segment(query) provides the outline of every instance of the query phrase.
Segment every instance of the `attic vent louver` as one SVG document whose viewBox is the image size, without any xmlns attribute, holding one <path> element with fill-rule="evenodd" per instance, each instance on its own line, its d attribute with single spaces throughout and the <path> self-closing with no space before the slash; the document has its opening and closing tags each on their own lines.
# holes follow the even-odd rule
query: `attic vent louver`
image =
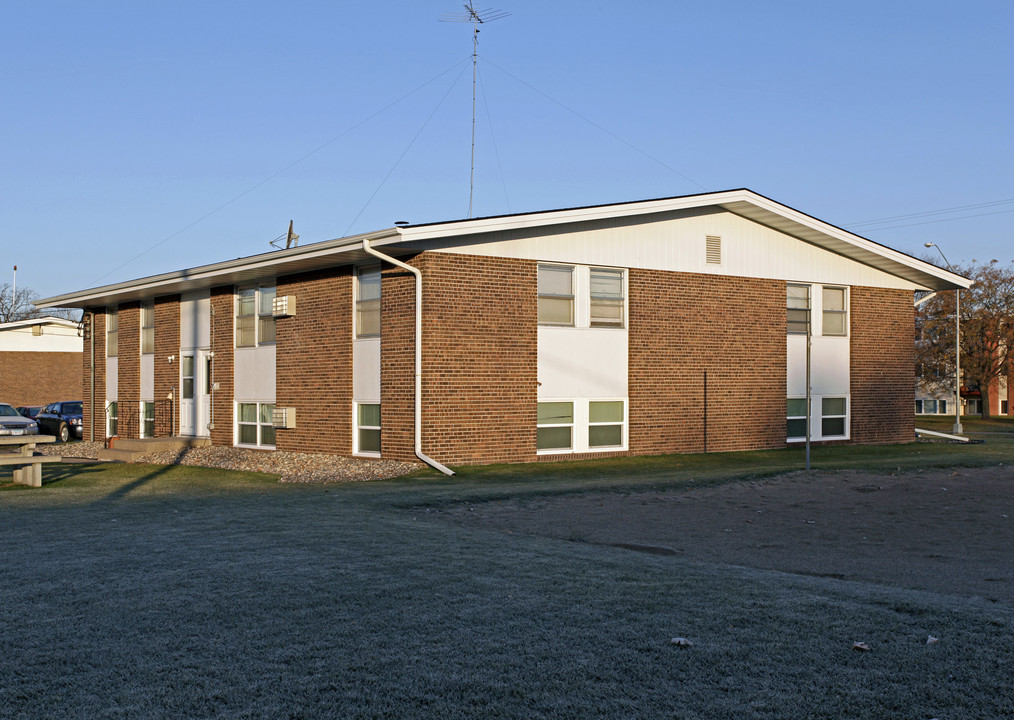
<svg viewBox="0 0 1014 720">
<path fill-rule="evenodd" d="M 717 236 L 706 236 L 706 264 L 721 264 L 721 237 Z"/>
</svg>

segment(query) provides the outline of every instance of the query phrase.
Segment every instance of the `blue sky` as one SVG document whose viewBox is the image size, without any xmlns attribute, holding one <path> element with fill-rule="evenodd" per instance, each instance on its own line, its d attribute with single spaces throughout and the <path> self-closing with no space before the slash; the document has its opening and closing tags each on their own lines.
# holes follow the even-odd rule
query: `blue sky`
<svg viewBox="0 0 1014 720">
<path fill-rule="evenodd" d="M 303 244 L 391 226 L 396 221 L 426 222 L 467 217 L 471 112 L 471 26 L 438 21 L 443 14 L 462 10 L 459 0 L 364 2 L 35 1 L 3 4 L 0 136 L 0 282 L 18 265 L 18 283 L 46 296 L 266 251 L 292 218 Z M 880 1 L 703 3 L 498 0 L 476 7 L 504 9 L 512 15 L 481 28 L 474 216 L 537 210 L 745 187 L 904 252 L 921 255 L 924 241 L 937 242 L 952 262 L 1014 258 L 1014 101 L 1013 2 Z"/>
</svg>

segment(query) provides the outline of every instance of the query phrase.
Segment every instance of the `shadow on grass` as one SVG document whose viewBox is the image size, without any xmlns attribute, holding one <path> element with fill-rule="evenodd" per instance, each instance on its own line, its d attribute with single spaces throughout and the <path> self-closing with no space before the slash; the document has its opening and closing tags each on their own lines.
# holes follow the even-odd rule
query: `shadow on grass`
<svg viewBox="0 0 1014 720">
<path fill-rule="evenodd" d="M 169 464 L 152 466 L 153 470 L 118 487 L 113 491 L 97 500 L 92 504 L 107 504 L 112 503 L 174 470 L 181 460 L 187 449 L 181 448 Z M 77 463 L 62 465 L 57 468 L 50 466 L 47 470 L 43 486 L 50 486 L 96 474 L 101 475 L 109 472 L 109 463 L 97 462 L 93 463 Z"/>
</svg>

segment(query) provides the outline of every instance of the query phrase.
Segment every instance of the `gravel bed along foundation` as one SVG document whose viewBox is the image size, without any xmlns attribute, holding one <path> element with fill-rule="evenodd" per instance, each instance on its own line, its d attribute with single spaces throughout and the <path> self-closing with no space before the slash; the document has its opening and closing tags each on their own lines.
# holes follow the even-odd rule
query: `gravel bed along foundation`
<svg viewBox="0 0 1014 720">
<path fill-rule="evenodd" d="M 279 475 L 281 482 L 302 483 L 320 483 L 377 480 L 400 476 L 423 467 L 420 463 L 361 458 L 353 458 L 321 453 L 301 453 L 281 451 L 262 451 L 240 448 L 208 446 L 150 453 L 141 457 L 137 462 L 163 465 L 178 464 L 231 470 L 260 472 Z M 97 454 L 105 445 L 101 442 L 84 442 L 44 445 L 37 449 L 42 454 L 86 458 L 97 458 Z"/>
</svg>

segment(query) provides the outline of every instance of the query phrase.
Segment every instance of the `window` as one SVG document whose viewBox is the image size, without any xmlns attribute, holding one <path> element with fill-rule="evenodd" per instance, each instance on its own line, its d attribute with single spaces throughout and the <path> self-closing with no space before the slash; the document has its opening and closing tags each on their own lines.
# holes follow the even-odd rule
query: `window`
<svg viewBox="0 0 1014 720">
<path fill-rule="evenodd" d="M 796 438 L 806 438 L 806 417 L 807 413 L 806 402 L 806 398 L 787 398 L 787 438 L 791 439 Z"/>
<path fill-rule="evenodd" d="M 624 322 L 623 270 L 592 268 L 590 272 L 590 323 L 591 327 L 602 326 L 622 327 Z M 541 291 L 539 300 L 541 309 L 542 298 Z"/>
<path fill-rule="evenodd" d="M 272 305 L 276 292 L 275 285 L 239 289 L 236 294 L 236 323 L 235 339 L 236 347 L 251 347 L 275 343 L 275 322 L 272 312 Z"/>
<path fill-rule="evenodd" d="M 573 446 L 573 425 L 574 421 L 573 402 L 539 402 L 537 408 L 537 450 L 570 450 Z"/>
<path fill-rule="evenodd" d="M 118 353 L 118 312 L 116 308 L 107 309 L 106 332 L 106 353 L 107 357 L 117 357 Z"/>
<path fill-rule="evenodd" d="M 830 436 L 846 436 L 846 423 L 847 405 L 846 398 L 841 397 L 837 398 L 832 398 L 824 397 L 821 401 L 821 433 L 822 437 L 826 438 Z"/>
<path fill-rule="evenodd" d="M 546 325 L 574 326 L 574 318 L 573 268 L 567 266 L 545 265 L 538 265 L 538 323 Z M 622 294 L 620 300 L 622 307 Z"/>
<path fill-rule="evenodd" d="M 141 438 L 153 438 L 155 435 L 155 406 L 154 402 L 141 402 L 141 409 L 142 422 L 141 427 Z"/>
<path fill-rule="evenodd" d="M 358 453 L 379 455 L 381 451 L 381 413 L 379 404 L 357 404 L 356 410 L 357 416 L 357 445 L 355 451 Z"/>
<path fill-rule="evenodd" d="M 112 401 L 107 404 L 106 412 L 107 416 L 107 437 L 113 437 L 118 435 L 118 404 L 116 401 Z"/>
<path fill-rule="evenodd" d="M 787 289 L 787 333 L 801 333 L 805 334 L 809 332 L 810 310 L 810 287 L 806 285 L 798 285 L 788 284 Z"/>
<path fill-rule="evenodd" d="M 1001 400 L 1001 408 L 1000 413 L 1004 415 L 1008 415 L 1008 406 L 1009 408 L 1008 400 Z M 946 412 L 942 410 L 941 412 Z"/>
<path fill-rule="evenodd" d="M 357 268 L 355 312 L 355 336 L 358 338 L 379 336 L 381 331 L 381 270 L 379 266 Z"/>
<path fill-rule="evenodd" d="M 839 287 L 822 287 L 822 334 L 828 336 L 847 336 L 846 289 Z"/>
<path fill-rule="evenodd" d="M 141 327 L 141 354 L 154 354 L 154 301 L 146 301 L 141 303 L 140 311 Z"/>
<path fill-rule="evenodd" d="M 184 355 L 181 359 L 181 373 L 182 395 L 182 400 L 194 400 L 195 366 L 195 360 L 193 355 Z"/>
<path fill-rule="evenodd" d="M 273 421 L 274 404 L 264 403 L 238 403 L 237 422 L 237 444 L 262 447 L 275 447 L 275 432 Z"/>
<path fill-rule="evenodd" d="M 590 401 L 589 406 L 589 448 L 616 447 L 622 447 L 623 441 L 624 401 Z"/>
</svg>

